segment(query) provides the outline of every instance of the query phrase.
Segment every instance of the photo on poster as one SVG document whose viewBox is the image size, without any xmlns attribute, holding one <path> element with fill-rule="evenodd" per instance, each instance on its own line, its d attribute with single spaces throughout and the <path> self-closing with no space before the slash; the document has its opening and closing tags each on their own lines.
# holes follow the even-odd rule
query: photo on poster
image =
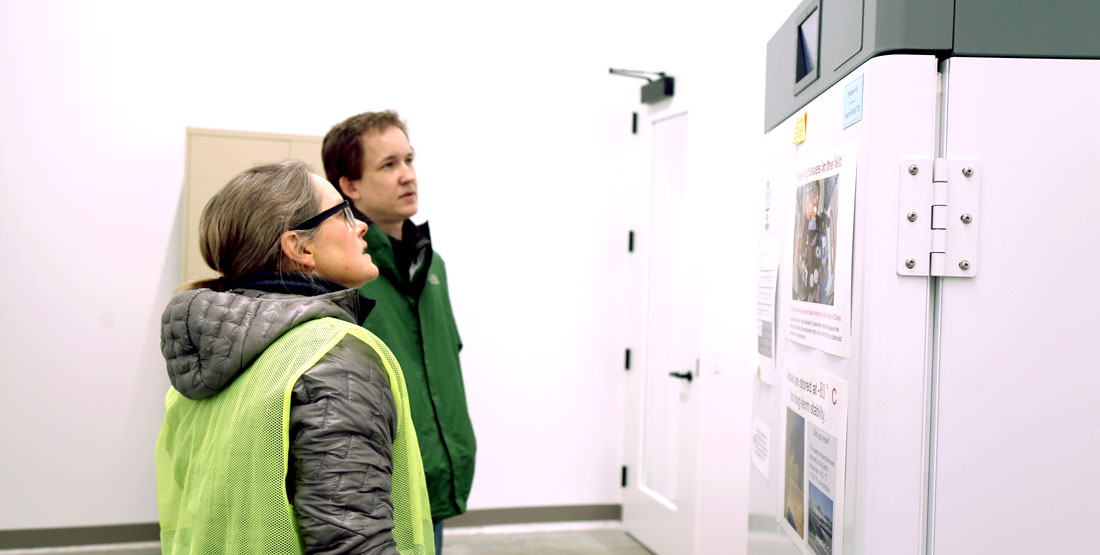
<svg viewBox="0 0 1100 555">
<path fill-rule="evenodd" d="M 805 183 L 796 189 L 796 215 L 794 237 L 794 251 L 792 284 L 793 300 L 833 306 L 835 297 L 836 246 L 837 242 L 836 230 L 833 222 L 839 217 L 849 217 L 838 213 L 837 174 Z"/>
<path fill-rule="evenodd" d="M 805 453 L 805 418 L 788 408 L 787 413 L 787 432 L 785 464 L 784 517 L 800 538 L 804 536 L 804 485 Z"/>
<path fill-rule="evenodd" d="M 773 333 L 773 322 L 762 319 L 758 321 L 758 353 L 762 356 L 770 358 L 774 358 L 773 349 L 774 342 Z"/>
<path fill-rule="evenodd" d="M 812 552 L 816 555 L 832 555 L 833 515 L 833 500 L 828 497 L 811 482 L 808 486 L 809 490 L 809 521 L 807 542 Z"/>
</svg>

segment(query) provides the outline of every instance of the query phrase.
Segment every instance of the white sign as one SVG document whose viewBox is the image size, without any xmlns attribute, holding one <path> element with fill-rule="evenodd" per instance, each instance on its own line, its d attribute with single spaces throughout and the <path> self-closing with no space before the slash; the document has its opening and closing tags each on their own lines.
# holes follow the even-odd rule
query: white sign
<svg viewBox="0 0 1100 555">
<path fill-rule="evenodd" d="M 779 522 L 806 555 L 840 555 L 843 551 L 843 527 L 848 394 L 848 383 L 823 371 L 793 365 L 786 368 L 783 391 L 785 410 L 784 480 Z"/>
<path fill-rule="evenodd" d="M 758 277 L 757 306 L 757 336 L 758 352 L 760 356 L 760 376 L 763 383 L 774 384 L 776 380 L 774 375 L 776 339 L 775 326 L 775 308 L 779 258 L 776 253 L 762 255 L 760 265 Z"/>
<path fill-rule="evenodd" d="M 850 356 L 852 258 L 856 156 L 854 147 L 841 151 L 807 158 L 812 161 L 796 168 L 795 215 L 794 219 L 791 279 L 790 303 L 786 312 L 787 318 L 786 334 L 789 339 L 844 358 Z"/>
<path fill-rule="evenodd" d="M 766 478 L 769 476 L 770 460 L 770 427 L 760 418 L 754 416 L 753 427 L 752 462 L 754 467 Z"/>
<path fill-rule="evenodd" d="M 777 230 L 771 221 L 774 215 L 772 204 L 772 189 L 769 181 L 766 185 L 763 219 L 763 227 L 761 235 L 757 299 L 757 339 L 759 359 L 759 376 L 764 383 L 771 385 L 775 384 L 775 353 L 777 336 L 776 323 L 776 296 L 778 285 L 779 263 L 779 247 Z"/>
</svg>

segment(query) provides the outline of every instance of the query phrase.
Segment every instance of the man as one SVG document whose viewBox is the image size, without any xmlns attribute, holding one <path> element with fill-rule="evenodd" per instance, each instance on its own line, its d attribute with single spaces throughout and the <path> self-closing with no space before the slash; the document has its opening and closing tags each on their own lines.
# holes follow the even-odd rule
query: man
<svg viewBox="0 0 1100 555">
<path fill-rule="evenodd" d="M 368 223 L 367 251 L 380 270 L 380 277 L 359 289 L 363 295 L 378 301 L 363 325 L 383 340 L 392 350 L 404 372 L 413 419 L 422 456 L 435 529 L 437 553 L 441 553 L 443 520 L 464 512 L 473 477 L 476 442 L 467 410 L 459 357 L 461 342 L 450 304 L 444 261 L 432 248 L 428 224 L 416 225 L 409 220 L 418 210 L 418 193 L 413 154 L 405 125 L 393 111 L 358 114 L 333 127 L 324 138 L 322 155 L 328 180 L 348 199 L 357 217 Z"/>
</svg>

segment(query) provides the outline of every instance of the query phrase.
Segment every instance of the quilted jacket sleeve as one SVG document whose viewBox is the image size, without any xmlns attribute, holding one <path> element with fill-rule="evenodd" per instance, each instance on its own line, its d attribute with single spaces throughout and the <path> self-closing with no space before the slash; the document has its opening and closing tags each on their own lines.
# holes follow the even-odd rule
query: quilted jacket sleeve
<svg viewBox="0 0 1100 555">
<path fill-rule="evenodd" d="M 290 468 L 288 474 L 288 492 L 298 515 L 298 522 L 306 553 L 341 554 L 398 554 L 393 536 L 393 510 L 390 494 L 392 465 L 391 448 L 397 421 L 394 399 L 384 369 L 376 353 L 358 338 L 348 335 L 300 378 L 293 390 L 290 413 Z"/>
</svg>

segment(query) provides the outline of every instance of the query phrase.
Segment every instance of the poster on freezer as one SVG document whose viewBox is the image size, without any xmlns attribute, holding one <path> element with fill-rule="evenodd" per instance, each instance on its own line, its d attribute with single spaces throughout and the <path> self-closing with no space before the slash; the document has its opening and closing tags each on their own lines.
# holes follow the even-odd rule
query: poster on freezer
<svg viewBox="0 0 1100 555">
<path fill-rule="evenodd" d="M 851 288 L 856 156 L 854 147 L 809 158 L 809 162 L 796 168 L 793 238 L 793 250 L 790 297 L 792 302 L 788 303 L 786 334 L 789 339 L 841 357 L 849 357 L 851 346 Z"/>
<path fill-rule="evenodd" d="M 760 234 L 761 239 L 757 285 L 757 340 L 759 359 L 759 377 L 765 383 L 771 385 L 775 384 L 776 308 L 780 254 L 778 234 L 771 221 L 774 216 L 772 201 L 773 196 L 771 183 L 767 182 L 765 188 L 765 199 L 763 215 L 763 228 Z"/>
<path fill-rule="evenodd" d="M 783 396 L 785 409 L 783 477 L 780 523 L 803 553 L 810 555 L 840 555 L 843 544 L 844 486 L 847 428 L 848 383 L 823 371 L 791 364 L 785 369 Z"/>
<path fill-rule="evenodd" d="M 776 253 L 761 255 L 757 287 L 757 337 L 758 353 L 760 357 L 759 366 L 759 376 L 764 383 L 775 384 L 775 315 L 776 295 L 779 257 Z"/>
</svg>

